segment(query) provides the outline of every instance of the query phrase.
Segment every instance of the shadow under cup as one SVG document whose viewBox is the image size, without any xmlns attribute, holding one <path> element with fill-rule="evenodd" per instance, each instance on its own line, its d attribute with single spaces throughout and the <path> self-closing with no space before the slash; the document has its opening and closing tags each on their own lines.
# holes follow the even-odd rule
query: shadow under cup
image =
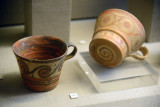
<svg viewBox="0 0 160 107">
<path fill-rule="evenodd" d="M 65 61 L 67 57 L 66 58 L 67 51 L 69 46 L 66 43 L 59 39 L 55 37 L 51 36 L 42 36 L 38 35 L 36 36 L 32 36 L 24 38 L 19 40 L 13 44 L 13 52 L 15 53 L 19 67 L 21 74 L 25 84 L 28 88 L 33 90 L 36 91 L 47 91 L 51 90 L 57 86 L 60 74 L 61 69 L 64 61 Z M 72 45 L 74 47 L 74 51 L 72 52 L 72 56 L 70 55 L 72 58 L 76 53 L 77 49 L 76 47 Z"/>
</svg>

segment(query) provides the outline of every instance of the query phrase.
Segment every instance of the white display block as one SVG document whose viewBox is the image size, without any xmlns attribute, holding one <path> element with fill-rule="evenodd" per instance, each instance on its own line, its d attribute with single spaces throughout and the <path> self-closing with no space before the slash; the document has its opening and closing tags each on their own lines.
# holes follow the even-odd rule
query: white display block
<svg viewBox="0 0 160 107">
<path fill-rule="evenodd" d="M 99 92 L 106 92 L 122 90 L 131 88 L 135 88 L 145 86 L 154 85 L 158 83 L 158 74 L 146 60 L 140 61 L 133 58 L 126 58 L 122 63 L 122 64 L 117 67 L 112 68 L 108 68 L 104 67 L 99 64 L 91 57 L 89 52 L 81 52 L 79 56 L 79 64 L 80 66 L 83 70 L 86 75 L 90 80 L 97 90 Z"/>
</svg>

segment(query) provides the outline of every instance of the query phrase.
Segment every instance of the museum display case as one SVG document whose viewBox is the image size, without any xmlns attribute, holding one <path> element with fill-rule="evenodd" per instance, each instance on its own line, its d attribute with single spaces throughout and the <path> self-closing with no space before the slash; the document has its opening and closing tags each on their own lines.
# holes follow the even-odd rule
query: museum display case
<svg viewBox="0 0 160 107">
<path fill-rule="evenodd" d="M 29 82 L 35 77 L 39 76 L 33 84 L 41 84 L 37 80 L 42 78 L 47 79 L 43 76 L 49 74 L 47 66 L 46 66 L 38 71 L 46 71 L 33 76 L 29 71 L 34 71 L 33 62 L 27 62 L 26 59 L 22 60 L 30 67 L 26 68 L 23 62 L 18 62 L 16 58 L 13 52 L 13 43 L 20 39 L 30 35 L 26 35 L 25 28 L 26 24 L 30 24 L 32 20 L 29 22 L 24 23 L 24 18 L 28 16 L 23 16 L 23 11 L 17 11 L 17 9 L 24 9 L 24 1 L 20 1 L 18 0 L 13 3 L 8 0 L 4 1 L 2 0 L 0 5 L 6 5 L 1 7 L 0 14 L 4 16 L 0 18 L 3 23 L 0 23 L 0 58 L 1 56 L 0 65 L 0 106 L 5 107 L 28 107 L 37 106 L 44 107 L 42 106 L 51 107 L 56 106 L 65 107 L 80 106 L 107 107 L 105 106 L 114 107 L 122 107 L 126 106 L 133 107 L 160 107 L 160 75 L 159 77 L 160 70 L 160 35 L 159 37 L 160 17 L 160 4 L 159 0 L 134 0 L 136 1 L 128 0 L 122 0 L 120 4 L 118 0 L 65 0 L 67 1 L 49 0 L 43 1 L 43 3 L 36 0 L 28 0 L 28 3 L 32 3 L 36 11 L 32 11 L 29 15 L 35 14 L 34 18 L 40 20 L 34 23 L 36 26 L 36 32 L 40 30 L 44 30 L 48 27 L 41 26 L 40 29 L 37 26 L 50 24 L 52 25 L 55 20 L 54 26 L 48 26 L 52 31 L 47 35 L 53 36 L 50 33 L 54 32 L 54 27 L 58 26 L 55 31 L 56 35 L 54 34 L 53 35 L 67 42 L 72 42 L 77 48 L 77 54 L 72 59 L 68 60 L 63 64 L 63 68 L 58 66 L 58 70 L 62 72 L 59 78 L 58 85 L 52 90 L 44 92 L 36 92 L 29 89 L 24 85 L 23 76 L 28 74 L 30 78 Z M 90 54 L 89 47 L 93 37 L 97 18 L 104 10 L 112 8 L 118 8 L 129 12 L 136 16 L 143 24 L 146 34 L 146 38 L 143 44 L 148 50 L 149 52 L 148 56 L 143 60 L 139 60 L 129 57 L 124 58 L 120 65 L 110 68 L 103 66 L 95 61 Z M 68 54 L 74 52 L 74 48 L 68 48 Z M 50 4 L 57 2 L 55 10 Z M 47 52 L 51 49 L 47 48 L 42 48 L 43 52 L 47 50 Z M 21 74 L 19 70 L 24 71 L 28 69 L 28 71 Z M 32 51 L 32 45 L 25 42 L 29 46 Z M 46 15 L 47 17 L 38 18 L 38 16 L 42 16 Z M 52 22 L 50 18 L 54 17 L 54 21 Z M 45 7 L 38 9 L 42 5 L 47 7 Z M 142 55 L 142 53 L 136 52 L 136 54 Z M 43 64 L 38 62 L 37 66 Z M 53 12 L 56 15 L 49 15 Z M 49 84 L 46 81 L 43 85 Z M 24 50 L 19 48 L 17 51 Z M 43 12 L 43 8 L 47 9 Z M 61 28 L 63 30 L 60 34 Z M 23 47 L 27 49 L 29 47 Z M 48 66 L 51 66 L 51 62 Z M 56 65 L 52 66 L 56 68 Z M 19 68 L 18 63 L 20 66 L 20 70 Z M 41 21 L 44 23 L 39 23 Z M 31 9 L 33 8 L 27 7 Z"/>
</svg>

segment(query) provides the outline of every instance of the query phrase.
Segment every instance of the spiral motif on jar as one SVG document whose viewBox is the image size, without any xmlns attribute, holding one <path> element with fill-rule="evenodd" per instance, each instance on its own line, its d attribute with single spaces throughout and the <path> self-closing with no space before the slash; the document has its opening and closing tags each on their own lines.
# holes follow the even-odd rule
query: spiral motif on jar
<svg viewBox="0 0 160 107">
<path fill-rule="evenodd" d="M 17 59 L 17 61 L 20 67 L 20 71 L 24 74 L 29 74 L 29 69 L 26 63 L 23 61 L 19 59 Z"/>
<path fill-rule="evenodd" d="M 114 14 L 108 14 L 101 16 L 99 21 L 100 25 L 100 26 L 104 27 L 102 26 L 107 26 L 112 24 L 113 22 L 114 24 L 115 18 L 116 18 Z"/>
<path fill-rule="evenodd" d="M 41 78 L 45 78 L 50 76 L 51 72 L 51 67 L 49 66 L 40 66 L 38 72 L 38 74 Z"/>
<path fill-rule="evenodd" d="M 121 19 L 120 18 L 118 25 L 120 30 L 125 33 L 127 34 L 129 34 L 133 32 L 135 27 L 134 24 L 129 18 L 125 17 Z M 130 35 L 128 35 L 128 36 L 129 36 Z"/>
<path fill-rule="evenodd" d="M 107 67 L 111 67 L 118 66 L 122 61 L 122 60 L 124 56 L 122 51 L 121 53 L 121 48 L 120 48 L 115 44 L 109 40 L 102 39 L 96 38 L 98 39 L 94 38 L 91 42 L 89 46 L 89 50 L 92 57 L 92 59 L 93 57 L 95 61 L 102 65 Z"/>
<path fill-rule="evenodd" d="M 106 63 L 113 63 L 115 61 L 116 57 L 116 55 L 112 49 L 112 48 L 102 45 L 101 47 L 100 45 L 97 49 L 98 56 L 104 60 L 108 62 Z"/>
</svg>

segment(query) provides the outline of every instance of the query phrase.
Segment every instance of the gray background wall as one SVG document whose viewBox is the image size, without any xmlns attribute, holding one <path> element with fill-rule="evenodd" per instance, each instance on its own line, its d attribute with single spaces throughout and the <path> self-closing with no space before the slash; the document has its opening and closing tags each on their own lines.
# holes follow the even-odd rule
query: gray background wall
<svg viewBox="0 0 160 107">
<path fill-rule="evenodd" d="M 23 24 L 24 22 L 24 0 L 0 0 L 0 26 L 4 25 L 17 24 Z"/>
<path fill-rule="evenodd" d="M 160 30 L 159 32 L 160 24 L 160 20 L 159 22 L 160 16 L 160 0 L 71 0 L 72 5 L 71 10 L 71 20 L 80 19 L 91 18 L 95 18 L 103 11 L 110 8 L 120 8 L 126 10 L 128 10 L 134 14 L 142 23 L 145 27 L 147 33 L 147 37 L 148 41 L 160 41 L 160 35 L 159 37 Z M 5 31 L 3 30 L 5 26 L 23 25 L 24 23 L 24 0 L 0 0 L 0 31 Z M 1 33 L 0 34 L 2 37 Z M 153 11 L 153 15 L 152 13 Z"/>
<path fill-rule="evenodd" d="M 96 17 L 103 11 L 110 8 L 116 8 L 127 9 L 127 0 L 72 0 L 72 4 L 71 19 L 78 19 L 91 18 Z M 23 24 L 24 22 L 24 0 L 0 0 L 0 26 L 6 25 Z"/>
</svg>

